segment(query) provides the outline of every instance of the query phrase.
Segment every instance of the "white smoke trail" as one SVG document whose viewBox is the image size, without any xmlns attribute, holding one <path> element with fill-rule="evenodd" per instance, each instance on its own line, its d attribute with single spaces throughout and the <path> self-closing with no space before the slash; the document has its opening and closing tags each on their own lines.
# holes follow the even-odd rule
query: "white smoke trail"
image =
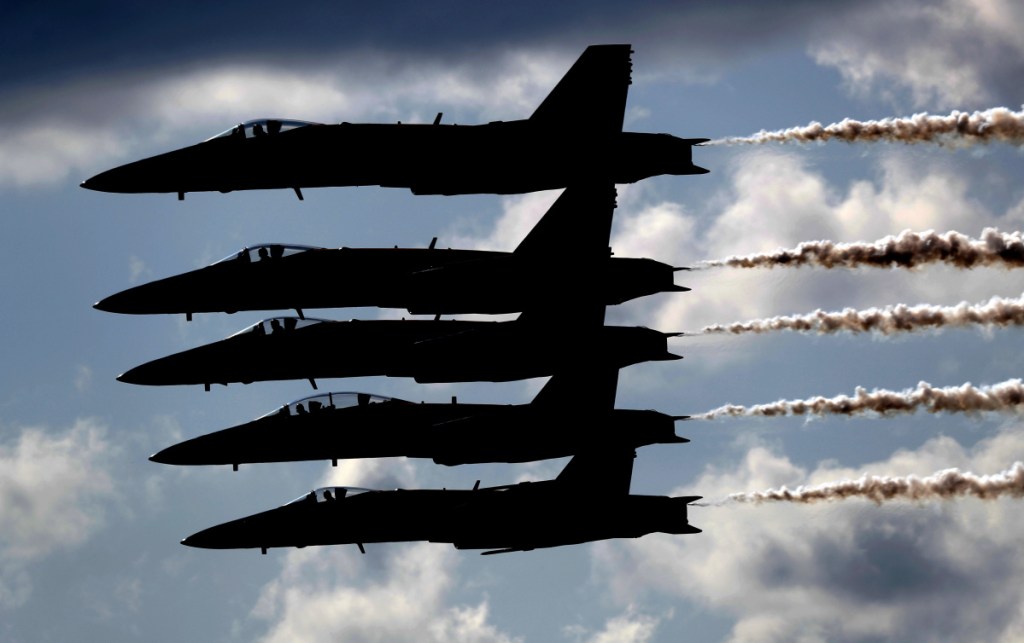
<svg viewBox="0 0 1024 643">
<path fill-rule="evenodd" d="M 924 264 L 941 262 L 963 269 L 993 266 L 1008 268 L 1024 267 L 1024 237 L 1021 232 L 1003 233 L 994 228 L 985 228 L 980 239 L 974 239 L 955 231 L 940 234 L 933 231 L 918 233 L 906 230 L 895 236 L 888 236 L 871 243 L 838 243 L 824 240 L 799 243 L 795 249 L 779 249 L 769 253 L 728 257 L 724 259 L 701 262 L 697 268 L 714 267 L 761 268 L 813 266 L 829 268 L 881 267 L 914 268 Z"/>
<path fill-rule="evenodd" d="M 916 388 L 899 391 L 876 389 L 869 391 L 862 387 L 857 387 L 854 396 L 841 395 L 829 398 L 819 396 L 803 400 L 780 400 L 770 403 L 751 406 L 725 405 L 691 418 L 709 420 L 722 417 L 751 416 L 769 417 L 815 415 L 857 415 L 871 412 L 886 416 L 913 413 L 921 409 L 931 413 L 951 412 L 970 413 L 991 412 L 1024 413 L 1024 382 L 1020 379 L 1012 379 L 995 385 L 976 387 L 969 383 L 958 386 L 937 388 L 926 382 L 920 382 Z"/>
<path fill-rule="evenodd" d="M 772 142 L 792 142 L 805 143 L 835 139 L 849 143 L 885 141 L 909 144 L 927 142 L 954 147 L 960 147 L 996 141 L 1020 145 L 1024 143 L 1024 111 L 1015 112 L 1003 106 L 970 113 L 956 111 L 944 116 L 919 113 L 907 118 L 887 118 L 880 120 L 859 121 L 847 118 L 840 122 L 824 126 L 818 122 L 812 122 L 805 126 L 773 131 L 763 130 L 749 137 L 731 137 L 712 140 L 704 145 L 762 144 Z"/>
<path fill-rule="evenodd" d="M 1024 498 L 1024 463 L 1017 461 L 1008 470 L 992 475 L 978 475 L 953 469 L 944 470 L 922 478 L 913 475 L 902 477 L 878 476 L 863 476 L 854 480 L 844 480 L 811 487 L 801 486 L 791 490 L 785 487 L 757 492 L 730 494 L 724 502 L 761 504 L 768 502 L 790 502 L 807 504 L 823 501 L 832 501 L 850 498 L 866 498 L 879 505 L 886 501 L 899 500 L 945 500 L 967 496 L 973 496 L 983 500 L 993 500 L 1004 495 L 1013 498 Z"/>
<path fill-rule="evenodd" d="M 1024 325 L 1024 296 L 1014 299 L 993 297 L 987 303 L 973 304 L 962 302 L 955 306 L 940 306 L 925 304 L 910 306 L 905 304 L 862 310 L 849 308 L 836 312 L 817 310 L 808 314 L 778 316 L 723 325 L 719 324 L 706 326 L 699 331 L 704 334 L 729 334 L 762 333 L 782 331 L 815 332 L 819 334 L 874 332 L 883 335 L 889 335 L 926 329 L 959 328 L 975 325 L 1006 327 Z"/>
</svg>

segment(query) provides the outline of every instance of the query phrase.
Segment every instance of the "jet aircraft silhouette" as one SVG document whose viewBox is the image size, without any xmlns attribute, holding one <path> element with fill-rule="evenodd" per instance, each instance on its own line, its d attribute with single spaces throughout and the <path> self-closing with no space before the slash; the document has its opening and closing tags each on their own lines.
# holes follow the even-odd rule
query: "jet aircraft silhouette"
<svg viewBox="0 0 1024 643">
<path fill-rule="evenodd" d="M 190 319 L 193 313 L 294 309 L 302 316 L 302 309 L 373 306 L 408 309 L 412 314 L 503 314 L 575 300 L 613 305 L 654 293 L 690 290 L 673 283 L 674 267 L 648 259 L 610 257 L 607 237 L 615 204 L 615 188 L 608 183 L 569 187 L 513 252 L 476 251 L 430 248 L 330 249 L 272 244 L 249 247 L 210 266 L 127 289 L 95 304 L 96 309 L 129 314 L 184 313 Z"/>
<path fill-rule="evenodd" d="M 308 318 L 287 317 L 264 320 L 219 341 L 147 362 L 118 376 L 119 381 L 144 385 L 203 384 L 208 391 L 212 383 L 249 382 L 290 379 L 308 379 L 314 387 L 316 378 L 373 376 L 412 377 L 419 382 L 507 381 L 545 376 L 595 365 L 616 369 L 644 361 L 681 359 L 667 350 L 667 337 L 678 336 L 641 327 L 597 326 L 538 320 L 527 311 L 514 321 L 496 322 L 450 320 L 406 320 L 336 321 Z"/>
<path fill-rule="evenodd" d="M 205 529 L 182 540 L 183 545 L 212 549 L 259 548 L 265 554 L 270 547 L 304 547 L 314 545 L 357 544 L 365 554 L 364 543 L 418 541 L 451 543 L 458 549 L 487 549 L 484 554 L 526 551 L 612 538 L 636 538 L 650 533 L 693 534 L 702 531 L 688 523 L 687 506 L 700 496 L 674 497 L 629 494 L 634 454 L 630 449 L 575 455 L 556 479 L 485 488 L 475 487 L 471 490 L 374 490 L 345 487 L 320 488 L 281 507 Z"/>
<path fill-rule="evenodd" d="M 263 119 L 245 122 L 201 143 L 110 169 L 83 182 L 81 187 L 106 192 L 131 193 L 176 193 L 181 200 L 186 192 L 292 188 L 301 200 L 303 188 L 368 185 L 407 188 L 417 194 L 518 193 L 560 188 L 596 179 L 629 184 L 651 176 L 701 174 L 708 171 L 693 164 L 691 148 L 709 139 L 682 139 L 666 134 L 622 132 L 622 126 L 632 66 L 630 44 L 590 46 L 528 119 L 469 126 L 441 124 L 440 112 L 432 124 L 321 124 L 295 120 Z"/>
<path fill-rule="evenodd" d="M 674 433 L 674 422 L 688 416 L 674 417 L 650 410 L 613 409 L 617 371 L 611 368 L 594 373 L 555 374 L 530 404 L 508 405 L 458 403 L 454 395 L 450 403 L 417 403 L 364 393 L 328 393 L 303 398 L 249 422 L 172 445 L 149 458 L 155 462 L 180 465 L 232 465 L 236 471 L 239 464 L 331 459 L 336 466 L 339 459 L 401 456 L 433 459 L 437 464 L 452 465 L 489 462 L 522 462 L 561 457 L 614 447 L 633 449 L 650 444 L 689 442 Z"/>
</svg>

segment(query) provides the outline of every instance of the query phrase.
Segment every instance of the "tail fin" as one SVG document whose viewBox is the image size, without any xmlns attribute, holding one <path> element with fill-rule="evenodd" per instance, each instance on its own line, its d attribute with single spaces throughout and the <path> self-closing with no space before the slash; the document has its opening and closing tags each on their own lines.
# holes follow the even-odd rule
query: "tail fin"
<svg viewBox="0 0 1024 643">
<path fill-rule="evenodd" d="M 612 495 L 629 495 L 631 479 L 636 452 L 632 449 L 607 449 L 579 454 L 572 458 L 556 479 L 559 484 L 575 490 Z"/>
<path fill-rule="evenodd" d="M 546 263 L 566 263 L 574 261 L 593 261 L 605 258 L 609 255 L 610 234 L 617 193 L 613 183 L 597 182 L 590 185 L 582 185 L 566 188 L 562 194 L 516 248 L 513 254 L 518 258 L 525 258 Z"/>
<path fill-rule="evenodd" d="M 622 131 L 628 87 L 631 83 L 631 45 L 627 44 L 595 45 L 588 47 L 530 117 L 530 121 L 544 127 L 557 127 L 562 130 L 573 129 L 592 131 L 599 135 Z"/>
<path fill-rule="evenodd" d="M 532 401 L 532 405 L 539 407 L 552 407 L 570 411 L 574 408 L 579 409 L 585 408 L 588 412 L 598 412 L 609 411 L 614 408 L 619 368 L 601 367 L 584 371 L 558 373 L 552 376 Z"/>
<path fill-rule="evenodd" d="M 541 279 L 546 273 L 566 281 L 569 276 L 578 277 L 578 282 L 593 271 L 610 254 L 609 243 L 613 215 L 616 205 L 616 191 L 613 183 L 596 182 L 588 185 L 577 185 L 567 188 L 514 251 L 513 255 L 531 266 L 529 272 Z M 591 290 L 577 287 L 571 293 L 567 282 L 565 295 L 556 302 L 545 302 L 543 310 L 524 310 L 519 319 L 523 322 L 536 320 L 549 326 L 554 319 L 560 323 L 570 323 L 579 328 L 596 329 L 604 325 L 605 305 Z"/>
</svg>

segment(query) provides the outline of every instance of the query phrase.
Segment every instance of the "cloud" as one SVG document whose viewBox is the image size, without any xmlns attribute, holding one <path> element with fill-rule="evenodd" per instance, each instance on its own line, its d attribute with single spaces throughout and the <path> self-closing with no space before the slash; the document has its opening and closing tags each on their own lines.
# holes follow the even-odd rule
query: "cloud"
<svg viewBox="0 0 1024 643">
<path fill-rule="evenodd" d="M 838 243 L 878 239 L 905 230 L 960 230 L 973 237 L 989 226 L 1012 231 L 1021 226 L 1021 204 L 1015 204 L 1003 212 L 994 211 L 973 196 L 968 179 L 937 160 L 912 157 L 898 150 L 882 154 L 873 179 L 853 179 L 845 187 L 832 184 L 804 158 L 780 150 L 739 153 L 729 167 L 726 187 L 711 195 L 701 213 L 672 201 L 646 202 L 642 194 L 621 199 L 611 244 L 618 256 L 646 256 L 676 265 L 696 264 L 699 260 L 741 255 L 764 254 L 814 239 L 827 239 Z M 981 268 L 964 272 L 936 264 L 913 271 L 822 269 L 755 271 L 724 268 L 683 273 L 676 280 L 693 288 L 692 292 L 659 300 L 657 310 L 639 308 L 638 322 L 664 329 L 693 329 L 732 321 L 802 313 L 817 309 L 867 308 L 909 301 L 951 305 L 988 295 L 1019 296 L 1019 279 L 1013 271 Z"/>
<path fill-rule="evenodd" d="M 454 588 L 458 554 L 445 545 L 421 543 L 413 545 L 380 545 L 378 554 L 370 544 L 367 556 L 362 556 L 352 548 L 317 548 L 289 553 L 281 577 L 265 587 L 253 612 L 253 616 L 273 621 L 262 641 L 387 641 L 408 640 L 431 641 L 514 641 L 488 623 L 488 605 L 485 598 L 475 605 L 445 606 L 445 597 Z M 368 565 L 375 568 L 371 580 L 365 581 Z"/>
<path fill-rule="evenodd" d="M 513 196 L 502 197 L 502 214 L 488 230 L 480 227 L 480 217 L 468 221 L 460 222 L 461 229 L 456 228 L 444 245 L 445 247 L 486 250 L 513 251 L 540 220 L 562 193 L 562 190 L 550 190 Z M 473 228 L 466 229 L 467 225 Z"/>
<path fill-rule="evenodd" d="M 82 544 L 104 523 L 104 506 L 115 495 L 114 484 L 107 467 L 112 447 L 106 440 L 104 428 L 88 420 L 79 420 L 63 434 L 53 434 L 38 428 L 21 428 L 16 440 L 0 445 L 0 537 L 0 607 L 16 607 L 26 601 L 31 590 L 30 578 L 26 570 L 28 565 L 56 551 L 74 548 Z"/>
<path fill-rule="evenodd" d="M 603 543 L 594 547 L 595 564 L 621 600 L 634 600 L 645 592 L 658 592 L 693 600 L 736 618 L 730 641 L 831 640 L 1014 640 L 1024 623 L 1024 590 L 1018 581 L 1024 567 L 1017 536 L 1024 525 L 1017 500 L 1003 499 L 988 503 L 967 499 L 937 503 L 893 503 L 878 508 L 865 499 L 811 506 L 720 507 L 694 512 L 691 519 L 705 531 L 696 537 L 651 536 L 631 543 Z M 997 473 L 1024 456 L 1024 428 L 1017 423 L 968 449 L 947 436 L 930 440 L 915 450 L 900 450 L 887 459 L 854 470 L 823 462 L 811 471 L 794 465 L 788 457 L 758 446 L 733 466 L 707 467 L 694 483 L 672 493 L 713 495 L 783 486 L 814 485 L 863 475 L 926 475 L 951 466 L 980 473 Z"/>
<path fill-rule="evenodd" d="M 446 123 L 461 115 L 468 117 L 483 113 L 486 120 L 526 118 L 567 69 L 571 61 L 547 52 L 510 51 L 485 62 L 477 58 L 449 66 L 435 60 L 408 60 L 382 54 L 366 59 L 356 55 L 330 64 L 308 65 L 299 70 L 279 64 L 225 63 L 196 69 L 174 70 L 165 74 L 124 74 L 70 82 L 54 87 L 29 87 L 0 104 L 0 187 L 46 185 L 66 180 L 70 172 L 95 173 L 117 163 L 197 142 L 242 121 L 260 117 L 282 117 L 323 122 L 395 121 L 422 122 L 434 119 L 436 112 L 448 110 Z"/>
<path fill-rule="evenodd" d="M 811 37 L 809 52 L 819 64 L 837 68 L 849 88 L 855 93 L 864 95 L 877 91 L 892 99 L 900 89 L 908 92 L 915 106 L 964 107 L 984 106 L 989 101 L 1021 103 L 1019 79 L 1024 68 L 1024 36 L 1019 28 L 1024 20 L 1024 8 L 1013 0 L 912 0 L 897 3 L 877 4 L 865 10 L 847 15 L 842 21 L 821 24 L 819 31 Z"/>
<path fill-rule="evenodd" d="M 653 639 L 661 619 L 652 615 L 640 613 L 635 606 L 629 605 L 624 613 L 612 617 L 607 620 L 603 629 L 597 632 L 590 633 L 583 626 L 568 626 L 563 629 L 563 635 L 576 641 L 586 641 L 590 643 L 644 643 Z"/>
<path fill-rule="evenodd" d="M 93 372 L 91 368 L 86 365 L 79 364 L 76 368 L 76 374 L 74 380 L 74 387 L 79 393 L 84 392 L 90 388 L 93 380 Z"/>
<path fill-rule="evenodd" d="M 646 55 L 667 63 L 660 69 L 700 78 L 712 75 L 727 63 L 753 54 L 772 41 L 805 42 L 808 34 L 871 3 L 850 7 L 799 0 L 778 0 L 769 6 L 756 0 L 735 0 L 726 6 L 708 2 L 679 3 L 668 0 L 647 0 L 625 7 L 613 0 L 592 0 L 555 3 L 529 0 L 511 6 L 455 0 L 437 8 L 408 0 L 390 2 L 386 11 L 370 6 L 318 4 L 314 10 L 287 10 L 268 0 L 215 3 L 189 3 L 188 8 L 157 5 L 143 9 L 122 0 L 97 0 L 84 7 L 67 3 L 58 10 L 26 3 L 13 7 L 0 25 L 0 38 L 21 56 L 0 62 L 0 77 L 9 83 L 51 83 L 54 79 L 112 70 L 127 71 L 149 68 L 164 75 L 174 68 L 210 66 L 232 61 L 288 61 L 295 69 L 355 55 L 370 63 L 387 51 L 408 58 L 454 61 L 475 58 L 487 62 L 511 49 L 544 49 L 574 56 L 586 45 L 603 42 L 632 42 Z"/>
<path fill-rule="evenodd" d="M 316 547 L 288 552 L 280 575 L 264 587 L 252 612 L 253 617 L 270 622 L 262 641 L 386 641 L 409 640 L 425 641 L 510 642 L 515 640 L 488 622 L 489 606 L 485 596 L 474 605 L 449 605 L 445 601 L 458 583 L 457 570 L 461 554 L 442 544 L 368 544 L 365 557 L 353 547 Z M 329 468 L 321 481 L 322 485 L 343 484 L 379 487 L 416 487 L 415 466 L 406 458 L 357 460 L 346 463 L 344 470 Z"/>
</svg>

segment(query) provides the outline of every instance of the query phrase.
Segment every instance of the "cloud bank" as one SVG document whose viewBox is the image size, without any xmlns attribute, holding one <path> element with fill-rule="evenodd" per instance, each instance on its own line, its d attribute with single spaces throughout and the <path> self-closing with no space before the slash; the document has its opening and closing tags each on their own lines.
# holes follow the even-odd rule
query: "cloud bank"
<svg viewBox="0 0 1024 643">
<path fill-rule="evenodd" d="M 691 600 L 715 612 L 735 618 L 728 641 L 855 640 L 965 640 L 1014 641 L 1024 622 L 1024 590 L 1018 581 L 1024 565 L 1017 534 L 1024 525 L 1019 500 L 1004 497 L 987 503 L 966 497 L 956 502 L 937 504 L 894 503 L 877 506 L 864 502 L 803 504 L 774 503 L 756 510 L 736 503 L 694 512 L 693 521 L 706 531 L 694 537 L 650 536 L 631 543 L 602 543 L 594 548 L 594 568 L 623 602 L 652 592 Z M 800 485 L 815 486 L 839 479 L 856 479 L 862 476 L 924 476 L 953 465 L 962 471 L 1001 471 L 1024 456 L 1024 432 L 1016 424 L 968 449 L 946 436 L 855 470 L 824 462 L 810 471 L 763 447 L 755 447 L 733 465 L 708 466 L 693 484 L 672 493 L 713 495 L 737 490 Z"/>
</svg>

